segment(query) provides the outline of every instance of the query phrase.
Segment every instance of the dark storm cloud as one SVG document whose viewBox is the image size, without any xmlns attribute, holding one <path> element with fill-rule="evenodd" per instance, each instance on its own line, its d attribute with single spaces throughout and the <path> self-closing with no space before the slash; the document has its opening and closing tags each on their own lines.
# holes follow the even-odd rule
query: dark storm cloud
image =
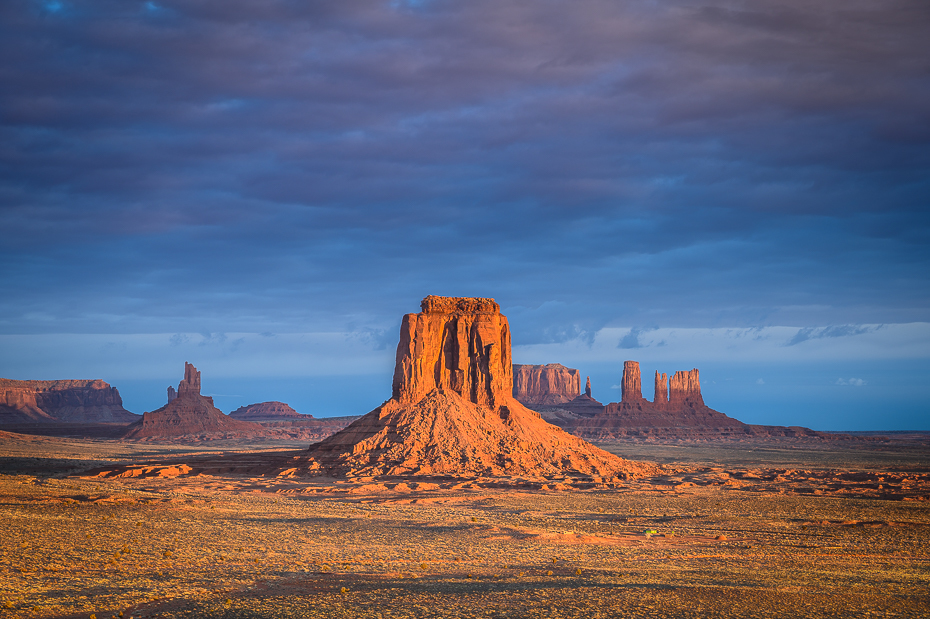
<svg viewBox="0 0 930 619">
<path fill-rule="evenodd" d="M 930 165 L 930 9 L 924 1 L 860 2 L 380 2 L 12 2 L 0 5 L 0 206 L 0 284 L 11 293 L 0 300 L 0 329 L 7 331 L 286 331 L 337 325 L 381 342 L 426 293 L 496 296 L 510 312 L 517 344 L 588 337 L 607 324 L 695 325 L 830 324 L 927 320 Z"/>
</svg>

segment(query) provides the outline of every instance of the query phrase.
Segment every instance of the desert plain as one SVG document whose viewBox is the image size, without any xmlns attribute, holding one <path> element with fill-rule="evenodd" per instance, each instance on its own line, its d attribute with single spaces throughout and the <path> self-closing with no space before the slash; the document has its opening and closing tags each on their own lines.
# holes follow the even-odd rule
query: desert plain
<svg viewBox="0 0 930 619">
<path fill-rule="evenodd" d="M 292 477 L 250 473 L 250 462 L 285 461 L 306 449 L 306 443 L 221 441 L 205 444 L 157 444 L 3 434 L 0 446 L 0 607 L 4 617 L 38 618 L 183 617 L 924 617 L 930 615 L 930 464 L 925 440 L 857 441 L 821 444 L 786 441 L 661 443 L 619 442 L 600 446 L 626 458 L 658 463 L 657 475 L 632 480 L 507 478 L 425 479 Z"/>
</svg>

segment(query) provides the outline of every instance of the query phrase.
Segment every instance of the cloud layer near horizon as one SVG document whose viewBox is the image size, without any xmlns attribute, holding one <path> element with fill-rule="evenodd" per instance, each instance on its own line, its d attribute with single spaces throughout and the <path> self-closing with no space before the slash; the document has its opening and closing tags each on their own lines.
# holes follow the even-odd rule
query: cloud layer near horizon
<svg viewBox="0 0 930 619">
<path fill-rule="evenodd" d="M 386 330 L 426 294 L 493 296 L 526 325 L 517 343 L 563 342 L 614 325 L 697 327 L 801 326 L 928 321 L 928 170 L 930 166 L 930 7 L 920 0 L 800 2 L 446 2 L 46 1 L 14 0 L 0 5 L 0 52 L 3 56 L 0 129 L 1 331 L 5 333 Z"/>
</svg>

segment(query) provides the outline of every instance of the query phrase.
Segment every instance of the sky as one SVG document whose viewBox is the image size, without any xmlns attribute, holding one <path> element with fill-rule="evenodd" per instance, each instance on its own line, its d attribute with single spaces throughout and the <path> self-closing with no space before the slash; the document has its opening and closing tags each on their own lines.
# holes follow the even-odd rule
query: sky
<svg viewBox="0 0 930 619">
<path fill-rule="evenodd" d="M 562 363 L 591 376 L 595 398 L 615 402 L 624 359 L 640 360 L 645 374 L 700 368 L 706 403 L 742 421 L 838 430 L 930 430 L 930 42 L 930 6 L 923 0 L 602 1 L 504 0 L 275 1 L 6 0 L 0 9 L 0 376 L 18 379 L 102 378 L 119 388 L 128 409 L 138 413 L 159 407 L 189 360 L 202 371 L 204 389 L 225 412 L 256 401 L 280 400 L 315 416 L 362 414 L 388 398 L 400 322 L 427 294 L 494 297 L 511 322 L 516 363 Z"/>
</svg>

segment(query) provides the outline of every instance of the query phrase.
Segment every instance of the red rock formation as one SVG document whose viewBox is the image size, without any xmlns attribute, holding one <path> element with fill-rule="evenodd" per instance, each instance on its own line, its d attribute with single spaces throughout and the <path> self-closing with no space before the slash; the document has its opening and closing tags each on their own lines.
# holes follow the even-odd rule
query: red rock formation
<svg viewBox="0 0 930 619">
<path fill-rule="evenodd" d="M 35 422 L 48 423 L 53 423 L 57 420 L 39 407 L 36 398 L 35 388 L 30 384 L 37 381 L 21 381 L 6 379 L 0 379 L 0 423 L 6 424 Z"/>
<path fill-rule="evenodd" d="M 127 423 L 140 418 L 123 408 L 118 390 L 101 380 L 16 381 L 0 378 L 0 423 L 19 423 L 38 422 L 47 423 L 66 422 Z"/>
<path fill-rule="evenodd" d="M 638 361 L 624 361 L 624 366 L 621 384 L 621 401 L 631 403 L 637 402 L 643 400 L 642 394 L 640 369 Z"/>
<path fill-rule="evenodd" d="M 670 382 L 669 389 L 669 402 L 670 406 L 680 406 L 686 403 L 692 403 L 703 407 L 704 403 L 701 393 L 698 369 L 693 369 L 689 372 L 679 371 L 675 373 Z"/>
<path fill-rule="evenodd" d="M 576 369 L 568 368 L 558 363 L 542 365 L 513 365 L 513 397 L 528 407 L 555 405 L 570 402 L 580 394 L 580 372 Z"/>
<path fill-rule="evenodd" d="M 475 298 L 455 298 L 428 296 L 421 303 L 421 313 L 404 315 L 397 352 L 393 386 L 393 399 L 403 403 L 416 403 L 434 389 L 450 390 L 476 404 L 492 408 L 511 397 L 513 377 L 510 356 L 510 335 L 507 320 L 501 316 L 498 304 L 493 299 Z"/>
<path fill-rule="evenodd" d="M 183 396 L 189 394 L 193 394 L 200 395 L 201 387 L 201 376 L 199 371 L 194 366 L 187 362 L 185 362 L 185 372 L 184 379 L 179 383 L 178 390 L 178 396 Z"/>
<path fill-rule="evenodd" d="M 300 414 L 287 404 L 276 401 L 270 401 L 241 407 L 230 413 L 229 416 L 235 419 L 250 421 L 264 421 L 311 420 L 315 418 L 311 415 Z"/>
<path fill-rule="evenodd" d="M 177 398 L 177 393 L 173 386 L 168 386 L 167 389 L 167 402 L 169 403 L 175 399 Z"/>
<path fill-rule="evenodd" d="M 588 397 L 592 397 L 592 392 L 590 376 L 589 375 L 586 379 L 586 383 L 584 395 Z"/>
<path fill-rule="evenodd" d="M 775 426 L 755 426 L 746 424 L 706 406 L 702 398 L 698 369 L 687 372 L 676 372 L 669 382 L 666 374 L 655 373 L 655 401 L 650 402 L 642 398 L 640 390 L 640 370 L 637 362 L 627 360 L 624 364 L 621 402 L 609 404 L 593 416 L 572 418 L 564 416 L 553 418 L 556 423 L 577 435 L 588 439 L 603 440 L 628 437 L 688 439 L 709 439 L 769 436 L 778 437 L 818 436 L 817 432 L 804 428 L 787 428 Z"/>
<path fill-rule="evenodd" d="M 628 462 L 590 445 L 549 424 L 513 398 L 509 324 L 492 299 L 427 297 L 422 304 L 422 313 L 404 316 L 396 359 L 392 398 L 343 430 L 309 449 L 308 456 L 295 458 L 287 474 L 370 476 L 401 475 L 466 477 L 507 475 L 536 476 L 574 475 L 623 476 L 653 472 L 653 466 Z"/>
<path fill-rule="evenodd" d="M 260 425 L 246 421 L 231 419 L 215 407 L 212 398 L 200 395 L 200 372 L 189 363 L 185 363 L 185 376 L 179 385 L 177 398 L 155 411 L 144 413 L 141 420 L 129 426 L 124 435 L 125 439 L 146 440 L 175 439 L 183 437 L 195 438 L 246 437 L 262 436 L 266 433 Z"/>
<path fill-rule="evenodd" d="M 667 405 L 669 400 L 668 393 L 668 377 L 666 373 L 661 374 L 656 370 L 655 379 L 655 393 L 653 403 L 658 407 L 663 407 Z"/>
</svg>

